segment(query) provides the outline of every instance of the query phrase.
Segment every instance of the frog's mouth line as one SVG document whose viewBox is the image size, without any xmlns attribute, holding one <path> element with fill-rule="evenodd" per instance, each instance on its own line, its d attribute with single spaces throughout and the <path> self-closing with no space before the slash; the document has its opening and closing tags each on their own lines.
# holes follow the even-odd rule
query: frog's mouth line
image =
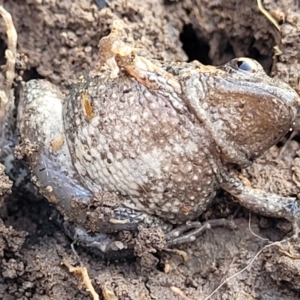
<svg viewBox="0 0 300 300">
<path fill-rule="evenodd" d="M 288 105 L 295 108 L 300 105 L 300 99 L 297 93 L 287 84 L 279 81 L 270 77 L 270 82 L 264 83 L 261 78 L 255 78 L 251 76 L 244 77 L 238 76 L 237 79 L 234 75 L 230 78 L 222 78 L 222 82 L 215 86 L 218 88 L 223 86 L 227 86 L 227 90 L 240 91 L 244 93 L 249 93 L 257 96 L 258 99 L 260 95 L 267 97 L 271 97 L 283 105 Z M 249 78 L 249 80 L 242 80 L 245 78 Z"/>
</svg>

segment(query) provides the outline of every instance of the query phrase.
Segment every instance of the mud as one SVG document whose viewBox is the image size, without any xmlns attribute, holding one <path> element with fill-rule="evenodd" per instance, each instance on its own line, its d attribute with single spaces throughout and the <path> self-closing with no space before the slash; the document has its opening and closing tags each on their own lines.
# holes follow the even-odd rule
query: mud
<svg viewBox="0 0 300 300">
<path fill-rule="evenodd" d="M 299 91 L 300 57 L 300 13 L 299 2 L 290 0 L 285 1 L 263 0 L 264 7 L 280 23 L 280 32 L 258 9 L 256 1 L 221 1 L 197 0 L 175 1 L 167 0 L 123 1 L 119 0 L 107 1 L 107 6 L 100 9 L 102 1 L 74 0 L 9 0 L 0 2 L 12 14 L 19 36 L 18 51 L 28 57 L 27 69 L 24 74 L 24 80 L 35 78 L 45 78 L 58 85 L 66 92 L 81 74 L 89 71 L 97 60 L 97 45 L 100 38 L 108 34 L 112 19 L 122 18 L 134 34 L 137 44 L 148 50 L 152 57 L 168 60 L 199 60 L 204 63 L 219 65 L 237 56 L 250 56 L 261 62 L 267 72 L 286 81 Z M 118 299 L 205 299 L 218 285 L 246 267 L 260 250 L 271 241 L 278 241 L 288 237 L 291 226 L 286 221 L 267 218 L 252 214 L 249 230 L 249 212 L 234 202 L 232 198 L 222 192 L 218 196 L 215 204 L 202 218 L 220 217 L 233 218 L 238 229 L 219 228 L 208 231 L 194 243 L 183 245 L 178 249 L 185 252 L 186 256 L 178 251 L 149 256 L 150 263 L 137 259 L 108 262 L 75 246 L 78 258 L 71 249 L 71 243 L 60 228 L 51 221 L 53 210 L 45 200 L 32 199 L 29 195 L 7 197 L 10 187 L 9 181 L 0 168 L 0 203 L 4 201 L 0 210 L 0 299 L 61 299 L 92 299 L 89 293 L 81 283 L 81 279 L 69 271 L 62 261 L 66 260 L 74 266 L 80 263 L 87 267 L 93 285 L 103 300 L 102 290 L 112 290 Z M 290 241 L 268 247 L 257 257 L 249 268 L 228 281 L 210 299 L 299 299 L 300 254 L 299 241 Z M 300 182 L 300 152 L 299 137 L 293 134 L 293 139 L 280 142 L 248 169 L 243 171 L 253 186 L 287 196 L 299 196 Z M 5 35 L 3 22 L 1 22 L 0 63 L 4 64 Z M 172 287 L 178 288 L 176 293 Z"/>
</svg>

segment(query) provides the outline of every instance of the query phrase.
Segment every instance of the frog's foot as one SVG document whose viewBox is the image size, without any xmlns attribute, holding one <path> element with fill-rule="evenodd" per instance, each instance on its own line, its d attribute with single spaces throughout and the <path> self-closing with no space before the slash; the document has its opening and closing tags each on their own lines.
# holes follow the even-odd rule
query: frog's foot
<svg viewBox="0 0 300 300">
<path fill-rule="evenodd" d="M 69 220 L 87 230 L 90 232 L 111 233 L 115 233 L 121 231 L 137 231 L 139 225 L 141 224 L 145 227 L 151 228 L 155 227 L 160 228 L 164 231 L 169 231 L 172 229 L 172 225 L 155 216 L 149 215 L 146 213 L 122 206 L 119 197 L 113 193 L 101 191 L 89 198 L 74 198 L 71 194 L 68 198 L 65 198 L 64 207 L 58 207 L 64 215 L 67 215 Z M 66 205 L 67 201 L 69 204 Z"/>
<path fill-rule="evenodd" d="M 56 211 L 52 214 L 51 218 L 58 226 L 63 228 L 67 236 L 78 245 L 83 247 L 89 251 L 109 260 L 116 260 L 135 256 L 140 257 L 147 253 L 154 253 L 166 249 L 166 245 L 165 236 L 155 217 L 149 216 L 143 213 L 124 208 L 119 208 L 114 210 L 115 214 L 113 219 L 97 222 L 98 226 L 95 231 L 83 227 L 89 223 L 81 224 L 67 219 Z M 93 216 L 97 218 L 98 215 Z M 94 213 L 92 208 L 92 214 Z"/>
<path fill-rule="evenodd" d="M 77 244 L 87 249 L 91 252 L 108 259 L 113 260 L 135 256 L 139 256 L 143 253 L 147 252 L 155 253 L 156 251 L 169 250 L 170 247 L 177 246 L 184 243 L 188 243 L 193 241 L 207 230 L 218 227 L 227 227 L 231 229 L 237 228 L 233 221 L 224 219 L 208 220 L 204 223 L 196 222 L 190 222 L 164 234 L 160 227 L 155 226 L 156 220 L 152 220 L 152 226 L 148 224 L 136 220 L 131 223 L 123 224 L 121 219 L 118 224 L 102 223 L 102 228 L 98 227 L 96 232 L 91 232 L 76 224 L 66 221 L 61 221 L 60 224 L 64 229 L 65 233 Z M 149 215 L 148 219 L 153 219 Z M 126 214 L 130 213 L 127 210 Z M 112 229 L 116 230 L 113 233 Z"/>
<path fill-rule="evenodd" d="M 176 228 L 170 232 L 166 233 L 166 241 L 168 247 L 178 245 L 184 243 L 193 242 L 197 237 L 201 235 L 207 230 L 218 227 L 227 227 L 235 230 L 236 226 L 232 220 L 222 219 L 215 219 L 213 220 L 209 220 L 203 223 L 197 222 L 188 222 L 185 224 Z"/>
<path fill-rule="evenodd" d="M 128 245 L 125 240 L 119 240 L 116 235 L 109 234 L 103 233 L 91 233 L 81 227 L 76 226 L 69 222 L 63 222 L 63 228 L 68 237 L 72 240 L 77 244 L 85 248 L 91 252 L 108 259 L 115 260 L 132 256 L 134 252 L 133 248 Z"/>
<path fill-rule="evenodd" d="M 233 173 L 231 173 L 226 175 L 226 177 L 224 181 L 221 185 L 222 188 L 237 198 L 241 205 L 254 212 L 260 214 L 271 217 L 280 218 L 286 219 L 292 223 L 293 227 L 294 237 L 298 237 L 300 230 L 300 212 L 298 204 L 295 197 L 286 197 L 275 194 L 269 193 L 259 189 L 252 188 L 249 183 L 246 179 L 240 179 L 238 175 Z"/>
</svg>

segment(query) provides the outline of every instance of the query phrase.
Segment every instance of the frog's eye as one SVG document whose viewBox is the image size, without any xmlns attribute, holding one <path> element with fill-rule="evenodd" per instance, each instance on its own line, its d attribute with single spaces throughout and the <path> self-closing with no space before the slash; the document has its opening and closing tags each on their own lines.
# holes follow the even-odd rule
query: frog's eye
<svg viewBox="0 0 300 300">
<path fill-rule="evenodd" d="M 236 67 L 237 69 L 245 72 L 256 73 L 258 70 L 258 66 L 257 62 L 251 59 L 247 58 L 239 58 L 235 60 Z"/>
</svg>

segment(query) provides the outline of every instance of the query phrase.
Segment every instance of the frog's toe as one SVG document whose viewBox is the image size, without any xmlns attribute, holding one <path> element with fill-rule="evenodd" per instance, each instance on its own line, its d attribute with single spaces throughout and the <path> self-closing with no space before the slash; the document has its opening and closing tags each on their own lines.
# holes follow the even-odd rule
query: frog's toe
<svg viewBox="0 0 300 300">
<path fill-rule="evenodd" d="M 206 230 L 211 229 L 217 227 L 227 227 L 235 230 L 236 226 L 232 220 L 222 219 L 215 219 L 213 220 L 209 220 L 203 223 L 197 222 L 188 222 L 183 225 L 178 227 L 170 232 L 166 234 L 166 241 L 168 247 L 190 242 L 194 241 L 197 237 L 204 233 Z"/>
</svg>

